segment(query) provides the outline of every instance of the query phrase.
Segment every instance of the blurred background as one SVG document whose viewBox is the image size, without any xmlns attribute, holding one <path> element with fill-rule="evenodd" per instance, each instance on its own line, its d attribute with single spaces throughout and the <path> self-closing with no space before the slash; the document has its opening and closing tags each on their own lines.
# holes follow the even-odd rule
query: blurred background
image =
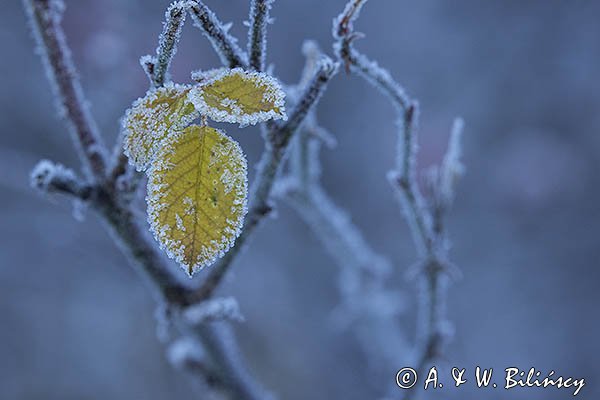
<svg viewBox="0 0 600 400">
<path fill-rule="evenodd" d="M 593 357 L 600 354 L 600 324 L 597 320 L 600 243 L 600 79 L 600 1 L 462 1 L 454 2 L 381 0 L 368 2 L 355 28 L 367 35 L 356 46 L 389 70 L 421 104 L 419 170 L 440 161 L 454 116 L 465 118 L 464 159 L 467 169 L 448 223 L 453 259 L 465 276 L 449 289 L 449 316 L 456 330 L 445 360 L 447 366 L 504 368 L 514 366 L 587 379 L 579 398 L 598 398 L 600 367 Z M 73 204 L 63 198 L 43 198 L 28 187 L 28 173 L 40 157 L 79 167 L 65 128 L 57 117 L 51 91 L 33 44 L 20 1 L 7 1 L 0 16 L 2 91 L 0 97 L 0 395 L 1 399 L 136 399 L 205 398 L 182 372 L 172 369 L 156 336 L 155 301 L 92 213 L 79 210 L 85 221 L 73 219 Z M 339 301 L 336 266 L 295 213 L 282 204 L 277 219 L 265 222 L 220 292 L 237 297 L 248 322 L 235 327 L 248 363 L 257 376 L 283 399 L 372 399 L 394 380 L 396 369 L 373 375 L 352 333 L 334 330 L 330 316 Z M 319 105 L 320 123 L 336 135 L 340 145 L 322 153 L 324 184 L 336 202 L 348 211 L 376 250 L 390 258 L 396 271 L 392 285 L 404 291 L 406 302 L 402 323 L 409 338 L 414 336 L 415 285 L 403 274 L 416 259 L 415 248 L 384 176 L 393 164 L 396 134 L 394 111 L 386 99 L 359 78 L 339 73 Z M 140 55 L 153 53 L 168 1 L 67 1 L 64 25 L 86 92 L 107 143 L 113 143 L 123 111 L 149 86 L 138 62 Z M 303 65 L 302 40 L 314 39 L 331 54 L 331 19 L 341 11 L 345 1 L 279 1 L 273 6 L 274 25 L 270 26 L 268 61 L 282 82 L 296 83 Z M 205 39 L 188 19 L 173 67 L 173 80 L 187 83 L 190 70 L 216 67 L 219 61 Z M 573 394 L 567 389 L 479 390 L 469 385 L 426 394 L 424 398 L 565 399 Z M 207 1 L 223 21 L 234 21 L 232 31 L 245 45 L 248 2 L 243 0 Z M 252 165 L 257 161 L 263 144 L 257 128 L 232 129 L 228 132 L 241 143 Z"/>
</svg>

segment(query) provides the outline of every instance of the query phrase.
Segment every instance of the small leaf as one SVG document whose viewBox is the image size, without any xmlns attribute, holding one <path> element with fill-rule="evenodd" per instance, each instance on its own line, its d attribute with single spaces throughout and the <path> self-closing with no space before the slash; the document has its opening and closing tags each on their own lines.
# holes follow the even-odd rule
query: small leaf
<svg viewBox="0 0 600 400">
<path fill-rule="evenodd" d="M 205 115 L 218 122 L 225 122 L 238 123 L 243 126 L 251 125 L 271 119 L 286 119 L 284 100 L 285 94 L 277 81 L 267 74 L 256 72 L 247 72 L 240 68 L 230 69 L 223 68 L 206 72 L 202 74 L 195 73 L 194 78 L 202 82 L 190 91 L 189 98 L 201 115 Z"/>
<path fill-rule="evenodd" d="M 190 87 L 176 84 L 168 84 L 163 87 L 149 90 L 146 96 L 135 101 L 132 106 L 126 113 L 122 123 L 125 133 L 123 146 L 124 152 L 128 157 L 131 164 L 135 166 L 138 171 L 142 171 L 146 169 L 160 146 L 161 141 L 172 130 L 180 130 L 196 119 L 199 115 L 187 98 Z"/>
<path fill-rule="evenodd" d="M 246 212 L 247 196 L 247 167 L 245 158 L 239 144 L 214 128 L 192 125 L 179 134 L 169 135 L 163 142 L 148 171 L 148 218 L 152 232 L 162 248 L 186 270 L 190 276 L 199 269 L 212 263 L 226 252 L 234 243 L 241 230 Z"/>
</svg>

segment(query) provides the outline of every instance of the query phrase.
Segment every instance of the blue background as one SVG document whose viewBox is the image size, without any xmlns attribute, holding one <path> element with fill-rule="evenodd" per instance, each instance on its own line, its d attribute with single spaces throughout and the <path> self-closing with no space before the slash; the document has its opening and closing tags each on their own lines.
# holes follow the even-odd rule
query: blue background
<svg viewBox="0 0 600 400">
<path fill-rule="evenodd" d="M 512 366 L 586 378 L 587 385 L 578 397 L 589 399 L 600 396 L 598 292 L 600 243 L 600 111 L 600 1 L 408 1 L 384 0 L 367 3 L 356 28 L 368 36 L 356 46 L 388 69 L 421 104 L 419 171 L 441 160 L 453 116 L 465 118 L 464 161 L 468 167 L 447 226 L 453 243 L 452 257 L 465 276 L 449 289 L 448 312 L 456 332 L 446 355 L 446 366 L 506 368 Z M 0 384 L 1 399 L 132 399 L 205 398 L 183 372 L 172 369 L 156 336 L 153 298 L 90 211 L 82 224 L 74 219 L 70 202 L 60 197 L 49 202 L 28 188 L 28 173 L 40 157 L 78 167 L 65 127 L 56 116 L 54 103 L 19 1 L 5 3 L 0 18 L 0 78 Z M 330 316 L 339 300 L 336 287 L 337 267 L 295 213 L 282 204 L 276 220 L 267 220 L 238 262 L 221 292 L 236 296 L 248 321 L 235 327 L 249 365 L 260 379 L 284 399 L 374 399 L 394 378 L 395 371 L 373 373 L 352 334 L 333 329 Z M 404 271 L 417 259 L 411 239 L 384 175 L 393 164 L 396 135 L 393 110 L 386 99 L 357 77 L 338 74 L 319 106 L 319 120 L 338 137 L 338 148 L 323 153 L 324 185 L 338 204 L 347 210 L 375 249 L 389 257 L 397 272 L 391 285 L 403 289 L 406 303 L 402 323 L 409 338 L 414 335 L 415 283 L 404 279 Z M 118 120 L 132 101 L 144 93 L 148 85 L 137 59 L 153 51 L 168 1 L 68 1 L 63 23 L 87 94 L 106 141 L 112 143 L 118 131 Z M 302 69 L 301 42 L 312 38 L 331 54 L 331 20 L 343 8 L 344 1 L 279 0 L 272 9 L 275 24 L 269 27 L 269 60 L 282 82 L 296 82 Z M 205 39 L 188 19 L 173 67 L 174 80 L 188 82 L 190 70 L 216 67 L 219 61 Z M 561 399 L 572 397 L 570 390 L 475 390 L 471 386 L 427 394 L 424 398 Z M 235 21 L 232 31 L 245 45 L 246 0 L 207 1 L 224 21 Z M 231 128 L 228 132 L 241 142 L 251 164 L 256 163 L 263 144 L 257 128 Z"/>
</svg>

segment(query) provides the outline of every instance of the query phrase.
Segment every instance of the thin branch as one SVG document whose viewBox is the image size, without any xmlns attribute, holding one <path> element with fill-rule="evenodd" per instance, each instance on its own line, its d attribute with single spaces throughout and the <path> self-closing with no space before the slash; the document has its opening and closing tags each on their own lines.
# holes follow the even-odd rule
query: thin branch
<svg viewBox="0 0 600 400">
<path fill-rule="evenodd" d="M 177 50 L 176 46 L 179 40 L 181 32 L 185 19 L 185 15 L 186 1 L 178 1 L 170 5 L 165 14 L 165 21 L 163 30 L 159 38 L 159 44 L 156 50 L 156 62 L 153 66 L 152 71 L 152 80 L 155 87 L 162 87 L 168 77 L 168 73 L 171 62 Z"/>
<path fill-rule="evenodd" d="M 297 166 L 290 168 L 290 175 L 282 180 L 281 194 L 283 199 L 298 213 L 320 241 L 340 269 L 339 287 L 342 303 L 335 315 L 335 320 L 342 329 L 351 326 L 367 358 L 372 369 L 397 368 L 407 347 L 398 318 L 402 305 L 400 293 L 390 290 L 386 286 L 392 271 L 388 260 L 376 253 L 367 242 L 358 227 L 354 225 L 346 213 L 337 206 L 322 187 L 319 178 L 318 151 L 320 147 L 320 141 L 309 133 L 312 128 L 309 123 L 312 119 L 305 122 L 304 129 L 296 139 L 290 163 Z"/>
<path fill-rule="evenodd" d="M 361 33 L 354 31 L 353 23 L 356 21 L 362 8 L 368 0 L 351 0 L 347 3 L 343 12 L 333 20 L 334 51 L 337 56 L 344 64 L 347 72 L 352 72 L 357 73 L 389 97 L 393 104 L 400 109 L 407 110 L 411 103 L 404 90 L 391 76 L 389 72 L 378 65 L 377 62 L 370 60 L 362 54 L 355 50 L 353 46 L 354 41 L 363 37 Z"/>
<path fill-rule="evenodd" d="M 95 198 L 94 205 L 104 218 L 117 243 L 138 269 L 140 273 L 150 284 L 154 289 L 160 303 L 167 303 L 170 307 L 181 308 L 190 303 L 190 299 L 194 293 L 190 287 L 181 283 L 171 272 L 177 269 L 165 258 L 149 235 L 147 230 L 141 227 L 140 223 L 128 206 L 124 208 L 112 196 L 110 192 L 101 191 Z M 215 372 L 221 382 L 226 385 L 226 389 L 234 399 L 256 400 L 268 398 L 263 389 L 254 380 L 244 366 L 236 344 L 226 327 L 222 326 L 217 327 L 210 324 L 201 324 L 193 326 L 186 322 L 180 322 L 179 329 L 186 335 L 190 335 L 202 343 L 214 367 Z"/>
<path fill-rule="evenodd" d="M 446 298 L 445 290 L 447 279 L 453 268 L 448 259 L 448 246 L 441 223 L 434 226 L 434 218 L 437 222 L 446 209 L 436 208 L 435 204 L 443 204 L 433 198 L 433 208 L 427 207 L 415 178 L 417 145 L 415 136 L 418 111 L 416 102 L 410 100 L 402 88 L 391 76 L 389 72 L 354 49 L 353 41 L 362 36 L 355 32 L 353 24 L 366 0 L 350 0 L 341 14 L 334 20 L 333 35 L 335 40 L 334 50 L 339 59 L 345 63 L 348 72 L 355 72 L 385 94 L 396 108 L 400 116 L 397 156 L 395 169 L 388 174 L 410 227 L 421 259 L 419 263 L 419 305 L 417 335 L 417 340 L 413 362 L 420 374 L 429 362 L 439 357 L 449 335 L 445 308 Z M 412 391 L 403 391 L 403 398 L 407 399 L 412 395 Z M 436 187 L 435 192 L 440 194 L 440 189 Z M 458 149 L 451 150 L 456 154 Z"/>
<path fill-rule="evenodd" d="M 396 192 L 399 201 L 409 225 L 418 251 L 422 257 L 433 250 L 432 246 L 434 241 L 431 224 L 431 216 L 426 209 L 423 198 L 416 180 L 415 164 L 417 148 L 416 139 L 416 120 L 418 115 L 417 104 L 413 103 L 403 112 L 399 128 L 399 135 L 397 143 L 396 169 L 388 172 L 388 178 Z"/>
<path fill-rule="evenodd" d="M 140 57 L 140 64 L 144 70 L 150 81 L 151 87 L 162 87 L 168 78 L 171 62 L 177 50 L 177 45 L 179 41 L 183 25 L 185 21 L 187 2 L 183 1 L 179 1 L 171 4 L 167 9 L 165 13 L 165 20 L 163 30 L 159 37 L 159 42 L 156 51 L 156 56 L 147 55 Z M 139 182 L 143 179 L 143 174 L 136 171 L 129 163 L 128 157 L 124 154 L 122 144 L 123 132 L 120 132 L 113 154 L 113 163 L 108 179 L 113 185 L 130 194 L 136 193 Z"/>
<path fill-rule="evenodd" d="M 46 160 L 41 160 L 33 169 L 30 176 L 30 182 L 31 186 L 44 193 L 56 193 L 68 195 L 84 201 L 90 198 L 95 188 L 85 183 L 71 170 L 59 164 Z"/>
<path fill-rule="evenodd" d="M 220 22 L 214 12 L 207 7 L 201 0 L 190 0 L 188 9 L 194 21 L 194 25 L 199 28 L 208 39 L 219 56 L 224 65 L 230 68 L 240 67 L 247 68 L 247 57 L 237 44 L 237 39 L 228 33 L 229 27 Z"/>
<path fill-rule="evenodd" d="M 270 19 L 269 14 L 272 4 L 274 0 L 251 0 L 250 10 L 249 27 L 248 54 L 249 52 L 249 67 L 258 71 L 263 71 L 265 66 L 267 39 L 266 41 L 267 27 Z"/>
<path fill-rule="evenodd" d="M 225 297 L 223 298 L 212 298 L 203 302 L 189 306 L 184 310 L 183 315 L 186 321 L 192 326 L 214 321 L 225 320 L 240 322 L 244 320 L 244 318 L 240 311 L 239 306 L 235 298 L 231 297 Z"/>
<path fill-rule="evenodd" d="M 209 298 L 218 286 L 236 257 L 263 218 L 272 211 L 271 194 L 276 177 L 281 165 L 282 160 L 289 146 L 290 140 L 297 131 L 308 114 L 318 101 L 325 90 L 329 81 L 337 73 L 338 65 L 328 58 L 322 58 L 300 99 L 293 109 L 287 121 L 282 124 L 272 124 L 266 134 L 267 139 L 263 153 L 258 165 L 257 175 L 251 188 L 249 212 L 246 217 L 244 227 L 234 246 L 213 266 L 199 289 L 193 297 L 193 301 L 201 301 Z"/>
<path fill-rule="evenodd" d="M 23 0 L 24 3 L 47 74 L 55 91 L 55 95 L 59 101 L 59 113 L 66 118 L 70 125 L 74 143 L 85 170 L 93 178 L 100 180 L 104 178 L 106 167 L 106 149 L 103 143 L 94 120 L 89 110 L 88 103 L 83 93 L 60 22 L 64 6 L 61 0 Z"/>
<path fill-rule="evenodd" d="M 227 392 L 227 387 L 226 383 L 209 364 L 208 360 L 205 360 L 205 355 L 200 343 L 188 336 L 179 339 L 169 345 L 167 353 L 169 360 L 174 367 L 191 373 L 200 376 L 204 377 L 204 382 L 209 389 L 220 392 Z"/>
<path fill-rule="evenodd" d="M 224 391 L 229 394 L 229 398 L 238 400 L 273 400 L 273 395 L 259 385 L 243 366 L 244 362 L 241 358 L 234 335 L 229 325 L 223 322 L 212 322 L 198 325 L 189 333 L 200 342 L 212 362 L 211 366 L 217 376 L 221 380 Z"/>
</svg>

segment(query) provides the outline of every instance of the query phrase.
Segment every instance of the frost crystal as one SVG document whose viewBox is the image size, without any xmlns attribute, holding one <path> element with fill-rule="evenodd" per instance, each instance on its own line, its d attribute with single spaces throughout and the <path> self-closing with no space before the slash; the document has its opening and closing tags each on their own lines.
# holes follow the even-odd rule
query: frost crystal
<svg viewBox="0 0 600 400">
<path fill-rule="evenodd" d="M 187 364 L 191 362 L 201 362 L 204 357 L 204 352 L 200 346 L 195 341 L 190 338 L 182 338 L 173 343 L 168 350 L 167 356 L 172 365 L 178 368 L 183 368 Z"/>
<path fill-rule="evenodd" d="M 40 160 L 36 166 L 33 169 L 30 175 L 30 183 L 32 187 L 44 191 L 48 191 L 52 183 L 56 181 L 65 182 L 75 182 L 76 178 L 74 172 L 60 164 L 53 163 L 52 161 L 46 160 Z"/>
<path fill-rule="evenodd" d="M 224 298 L 219 298 L 211 299 L 189 307 L 184 312 L 184 317 L 193 325 L 197 325 L 206 322 L 225 319 L 237 321 L 243 321 L 244 319 L 239 309 L 239 306 L 234 297 L 226 297 Z"/>
<path fill-rule="evenodd" d="M 280 85 L 275 79 L 266 74 L 258 72 L 247 72 L 240 68 L 230 69 L 221 68 L 202 73 L 194 72 L 193 79 L 202 82 L 199 86 L 193 88 L 188 95 L 189 100 L 201 115 L 205 115 L 218 122 L 238 123 L 242 126 L 252 125 L 272 119 L 287 119 L 285 112 L 285 94 Z"/>
<path fill-rule="evenodd" d="M 124 140 L 124 153 L 139 172 L 145 170 L 159 148 L 163 139 L 170 133 L 179 131 L 199 116 L 192 105 L 187 100 L 187 95 L 190 87 L 182 85 L 168 83 L 163 87 L 149 90 L 145 96 L 136 100 L 126 113 L 122 123 L 122 127 L 125 133 Z"/>
<path fill-rule="evenodd" d="M 159 44 L 156 50 L 156 60 L 154 64 L 154 70 L 152 76 L 154 84 L 158 87 L 163 85 L 168 78 L 167 74 L 172 60 L 177 50 L 176 46 L 179 40 L 185 19 L 187 3 L 186 1 L 176 1 L 169 6 L 165 14 L 165 22 L 163 31 L 159 38 Z"/>
<path fill-rule="evenodd" d="M 169 136 L 162 142 L 160 151 L 152 162 L 148 174 L 148 220 L 154 236 L 169 257 L 174 259 L 191 275 L 203 267 L 211 264 L 229 250 L 241 232 L 244 217 L 247 211 L 247 170 L 245 157 L 237 142 L 212 127 L 190 126 L 179 134 Z"/>
</svg>

